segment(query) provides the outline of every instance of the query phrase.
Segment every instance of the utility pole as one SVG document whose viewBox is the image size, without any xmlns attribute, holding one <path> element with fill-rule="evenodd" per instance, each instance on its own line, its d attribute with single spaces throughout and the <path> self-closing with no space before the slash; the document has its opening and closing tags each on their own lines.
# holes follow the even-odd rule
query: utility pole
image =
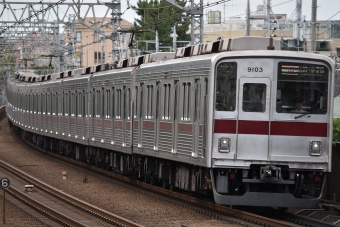
<svg viewBox="0 0 340 227">
<path fill-rule="evenodd" d="M 316 28 L 317 6 L 317 0 L 312 0 L 312 4 L 311 21 L 311 52 L 316 52 Z"/>
<path fill-rule="evenodd" d="M 112 10 L 111 16 L 112 34 L 111 32 L 112 48 L 112 61 L 118 61 L 122 58 L 122 54 L 120 50 L 121 47 L 120 42 L 120 34 L 119 30 L 121 30 L 121 14 L 122 16 L 121 9 L 121 5 L 120 0 L 112 0 L 112 2 L 110 3 L 106 3 L 104 4 Z"/>
<path fill-rule="evenodd" d="M 294 24 L 293 37 L 297 42 L 297 48 L 299 52 L 300 44 L 300 36 L 301 14 L 302 4 L 302 0 L 296 0 L 296 9 L 297 13 L 296 16 L 296 20 Z"/>
<path fill-rule="evenodd" d="M 157 30 L 155 31 L 156 37 L 155 39 L 156 43 L 156 52 L 159 52 L 159 42 L 158 31 Z"/>
<path fill-rule="evenodd" d="M 177 37 L 176 30 L 176 25 L 178 23 L 175 23 L 175 25 L 173 27 L 173 51 L 176 52 L 176 50 L 177 46 L 176 45 L 177 39 L 176 35 Z"/>
<path fill-rule="evenodd" d="M 247 13 L 246 28 L 246 36 L 250 36 L 250 5 L 249 0 L 247 0 Z"/>
<path fill-rule="evenodd" d="M 267 22 L 268 32 L 268 36 L 269 38 L 271 34 L 270 31 L 270 16 L 271 8 L 270 3 L 271 5 L 270 0 L 267 0 L 267 6 L 266 4 L 267 11 L 266 9 L 267 17 Z"/>
<path fill-rule="evenodd" d="M 306 46 L 306 42 L 307 34 L 306 36 L 307 25 L 305 16 L 304 15 L 303 28 L 303 32 L 302 37 L 304 42 L 303 46 L 304 44 L 304 52 L 308 51 L 307 50 Z"/>
<path fill-rule="evenodd" d="M 180 9 L 184 10 L 185 11 L 189 14 L 191 14 L 191 45 L 198 44 L 203 42 L 203 0 L 199 0 L 199 4 L 195 4 L 195 0 L 191 0 L 191 7 L 183 7 L 174 2 L 176 1 L 174 0 L 166 0 L 166 1 Z M 200 31 L 199 32 L 199 36 L 195 35 L 196 30 Z"/>
</svg>

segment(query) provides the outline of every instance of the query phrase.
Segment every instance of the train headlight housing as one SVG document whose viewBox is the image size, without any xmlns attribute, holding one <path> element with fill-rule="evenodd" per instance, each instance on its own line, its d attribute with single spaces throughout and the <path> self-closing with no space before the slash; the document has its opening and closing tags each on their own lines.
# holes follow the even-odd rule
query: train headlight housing
<svg viewBox="0 0 340 227">
<path fill-rule="evenodd" d="M 321 154 L 322 149 L 322 145 L 321 141 L 315 141 L 311 140 L 310 143 L 310 155 L 315 156 L 320 156 Z"/>
<path fill-rule="evenodd" d="M 219 138 L 219 152 L 230 152 L 230 138 Z"/>
</svg>

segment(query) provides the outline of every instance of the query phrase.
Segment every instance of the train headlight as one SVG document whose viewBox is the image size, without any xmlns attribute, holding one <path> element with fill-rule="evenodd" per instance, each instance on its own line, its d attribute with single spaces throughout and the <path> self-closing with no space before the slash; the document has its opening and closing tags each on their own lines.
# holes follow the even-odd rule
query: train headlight
<svg viewBox="0 0 340 227">
<path fill-rule="evenodd" d="M 219 152 L 230 152 L 230 138 L 219 138 Z"/>
<path fill-rule="evenodd" d="M 321 155 L 322 148 L 322 144 L 321 141 L 315 141 L 311 140 L 310 143 L 310 155 L 317 156 Z"/>
</svg>

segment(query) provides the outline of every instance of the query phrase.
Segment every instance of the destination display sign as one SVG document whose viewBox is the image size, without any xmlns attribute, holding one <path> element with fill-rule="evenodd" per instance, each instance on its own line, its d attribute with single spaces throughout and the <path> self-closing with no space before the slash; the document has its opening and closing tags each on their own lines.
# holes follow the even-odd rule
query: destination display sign
<svg viewBox="0 0 340 227">
<path fill-rule="evenodd" d="M 282 64 L 281 67 L 281 75 L 300 76 L 323 76 L 325 73 L 325 66 L 309 65 L 288 65 Z"/>
<path fill-rule="evenodd" d="M 328 69 L 326 66 L 318 64 L 297 63 L 291 62 L 280 62 L 278 65 L 278 71 L 279 79 L 283 80 L 290 79 L 295 80 L 299 78 L 305 80 L 310 80 L 327 81 L 328 75 Z"/>
</svg>

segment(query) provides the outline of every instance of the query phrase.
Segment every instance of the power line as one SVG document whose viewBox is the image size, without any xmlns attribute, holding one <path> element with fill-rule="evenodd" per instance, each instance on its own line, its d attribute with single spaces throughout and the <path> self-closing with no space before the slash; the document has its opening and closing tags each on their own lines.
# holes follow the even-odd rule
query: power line
<svg viewBox="0 0 340 227">
<path fill-rule="evenodd" d="M 30 19 L 35 17 L 49 10 L 55 6 L 56 6 L 62 3 L 67 0 L 60 0 L 59 2 L 52 4 L 46 8 L 42 10 L 35 13 L 27 18 L 24 19 L 19 21 L 19 22 L 13 24 L 9 26 L 8 26 L 0 31 L 0 35 L 4 33 L 7 30 L 11 28 L 14 28 L 17 24 L 21 24 L 26 22 L 30 20 Z"/>
</svg>

